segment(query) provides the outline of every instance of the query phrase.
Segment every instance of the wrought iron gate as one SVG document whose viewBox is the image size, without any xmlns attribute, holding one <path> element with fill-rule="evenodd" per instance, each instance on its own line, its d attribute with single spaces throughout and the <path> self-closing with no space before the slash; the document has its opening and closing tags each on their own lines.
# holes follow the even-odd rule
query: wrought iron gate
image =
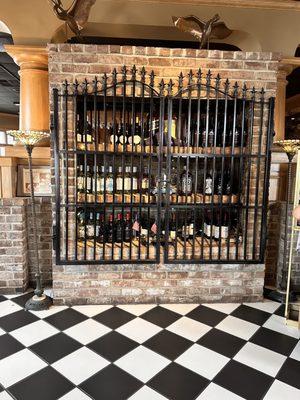
<svg viewBox="0 0 300 400">
<path fill-rule="evenodd" d="M 153 72 L 148 76 L 144 68 L 139 73 L 134 66 L 129 72 L 125 66 L 119 74 L 115 69 L 109 78 L 105 73 L 100 80 L 69 83 L 65 81 L 62 92 L 53 89 L 53 144 L 55 167 L 56 208 L 55 240 L 56 260 L 57 264 L 157 263 L 161 260 L 167 263 L 263 263 L 266 238 L 266 225 L 271 147 L 273 128 L 273 98 L 266 100 L 264 91 L 257 92 L 254 88 L 231 86 L 228 80 L 223 81 L 219 75 L 214 79 L 209 71 L 204 78 L 200 69 L 194 76 L 191 71 L 186 78 L 181 73 L 176 84 L 171 79 L 167 84 L 162 80 L 158 82 Z"/>
</svg>

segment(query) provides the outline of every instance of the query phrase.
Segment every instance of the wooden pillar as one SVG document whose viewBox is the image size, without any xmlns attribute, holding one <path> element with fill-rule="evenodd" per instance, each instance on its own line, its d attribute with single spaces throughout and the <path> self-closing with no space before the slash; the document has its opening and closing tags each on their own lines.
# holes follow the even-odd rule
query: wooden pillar
<svg viewBox="0 0 300 400">
<path fill-rule="evenodd" d="M 47 49 L 43 47 L 23 46 L 6 45 L 5 48 L 7 52 L 14 60 L 16 64 L 20 66 L 20 109 L 19 130 L 32 130 L 49 131 L 49 93 L 48 70 L 48 56 Z"/>
<path fill-rule="evenodd" d="M 293 66 L 288 64 L 279 64 L 277 76 L 277 93 L 276 93 L 274 121 L 275 125 L 274 128 L 275 132 L 275 136 L 274 140 L 281 140 L 285 139 L 285 127 L 286 105 L 286 87 L 287 83 L 286 77 L 293 71 Z"/>
</svg>

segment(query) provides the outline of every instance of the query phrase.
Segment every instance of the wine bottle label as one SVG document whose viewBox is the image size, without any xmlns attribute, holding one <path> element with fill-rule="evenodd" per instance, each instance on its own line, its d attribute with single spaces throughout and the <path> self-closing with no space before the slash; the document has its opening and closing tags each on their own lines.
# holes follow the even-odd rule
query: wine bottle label
<svg viewBox="0 0 300 400">
<path fill-rule="evenodd" d="M 122 191 L 123 185 L 123 181 L 122 177 L 120 177 L 118 176 L 116 180 L 116 187 L 117 191 Z"/>
<path fill-rule="evenodd" d="M 104 191 L 104 181 L 105 183 L 104 177 L 100 177 L 100 182 L 98 188 L 99 191 L 103 193 Z"/>
<path fill-rule="evenodd" d="M 141 137 L 138 135 L 134 135 L 133 141 L 134 139 L 134 144 L 136 145 L 140 144 L 141 141 Z"/>
<path fill-rule="evenodd" d="M 213 229 L 214 235 L 213 235 L 215 239 L 220 239 L 218 238 L 222 237 L 222 235 L 220 231 L 222 229 L 222 226 L 220 230 L 220 227 L 215 225 L 214 224 Z"/>
<path fill-rule="evenodd" d="M 151 129 L 152 127 L 152 132 L 154 133 L 159 130 L 159 120 L 157 119 L 158 120 L 154 120 L 152 121 L 152 125 Z"/>
<path fill-rule="evenodd" d="M 87 175 L 86 181 L 87 187 L 87 191 L 91 191 L 92 189 L 92 178 L 88 176 Z"/>
<path fill-rule="evenodd" d="M 111 177 L 107 177 L 106 180 L 106 190 L 108 193 L 112 193 L 113 191 L 113 178 Z"/>
<path fill-rule="evenodd" d="M 183 226 L 182 227 L 182 236 L 184 237 L 188 237 L 189 235 L 189 225 L 185 225 Z"/>
<path fill-rule="evenodd" d="M 212 178 L 206 178 L 205 183 L 205 194 L 212 194 Z"/>
<path fill-rule="evenodd" d="M 127 138 L 125 137 L 127 136 L 121 135 L 119 137 L 119 142 L 122 144 L 126 144 L 127 142 Z"/>
<path fill-rule="evenodd" d="M 176 236 L 176 231 L 174 230 L 170 230 L 169 233 L 170 238 L 175 240 Z"/>
<path fill-rule="evenodd" d="M 84 189 L 84 185 L 85 181 L 84 177 L 80 176 L 79 178 L 78 176 L 77 183 L 77 187 L 79 190 L 83 190 Z"/>
<path fill-rule="evenodd" d="M 94 225 L 90 224 L 88 225 L 87 226 L 87 236 L 89 237 L 93 237 L 94 235 Z"/>
<path fill-rule="evenodd" d="M 185 175 L 183 176 L 182 185 L 182 192 L 186 194 L 191 192 L 192 190 L 192 180 L 191 176 L 187 176 Z"/>
<path fill-rule="evenodd" d="M 88 143 L 92 142 L 92 138 L 91 134 L 88 134 L 87 132 L 86 137 L 87 142 L 90 142 Z"/>
<path fill-rule="evenodd" d="M 221 226 L 221 238 L 226 239 L 228 238 L 229 234 L 228 226 Z"/>
<path fill-rule="evenodd" d="M 210 237 L 213 231 L 212 226 L 210 224 L 204 223 L 204 234 L 209 237 Z"/>
<path fill-rule="evenodd" d="M 142 181 L 142 189 L 148 189 L 149 187 L 149 179 L 147 178 L 143 178 Z"/>
<path fill-rule="evenodd" d="M 130 191 L 131 189 L 131 178 L 129 177 L 124 177 L 124 190 L 126 191 Z"/>
<path fill-rule="evenodd" d="M 189 235 L 192 236 L 194 235 L 194 225 L 195 224 L 191 223 L 189 225 Z"/>
<path fill-rule="evenodd" d="M 85 238 L 85 227 L 81 225 L 79 226 L 78 227 L 78 237 L 81 239 Z"/>
<path fill-rule="evenodd" d="M 148 236 L 148 229 L 142 227 L 141 230 L 141 235 L 144 236 Z"/>
<path fill-rule="evenodd" d="M 82 142 L 82 135 L 78 133 L 77 136 L 77 142 L 80 143 Z"/>
<path fill-rule="evenodd" d="M 110 135 L 110 141 L 113 145 L 113 143 L 118 141 L 118 136 L 113 134 L 114 135 Z"/>
<path fill-rule="evenodd" d="M 132 180 L 132 190 L 137 190 L 137 178 L 134 177 Z"/>
<path fill-rule="evenodd" d="M 174 119 L 172 119 L 171 124 L 171 137 L 175 139 L 176 139 L 176 120 Z M 164 133 L 168 133 L 168 120 L 165 120 L 164 123 Z"/>
</svg>

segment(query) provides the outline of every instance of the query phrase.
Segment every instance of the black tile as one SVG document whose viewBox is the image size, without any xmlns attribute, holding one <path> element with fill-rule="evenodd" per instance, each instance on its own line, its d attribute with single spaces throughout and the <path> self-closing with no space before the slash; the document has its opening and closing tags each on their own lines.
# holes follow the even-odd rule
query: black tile
<svg viewBox="0 0 300 400">
<path fill-rule="evenodd" d="M 238 395 L 248 400 L 261 400 L 271 385 L 274 379 L 268 375 L 265 374 L 238 362 L 231 360 L 219 373 L 214 379 L 213 381 L 217 384 Z"/>
<path fill-rule="evenodd" d="M 87 380 L 79 386 L 94 399 L 97 400 L 123 400 L 127 399 L 137 391 L 144 384 L 138 380 L 121 369 L 114 365 L 110 365 L 98 373 Z"/>
<path fill-rule="evenodd" d="M 137 317 L 117 307 L 113 307 L 93 317 L 95 320 L 111 328 L 112 329 L 117 329 L 117 328 L 133 319 Z"/>
<path fill-rule="evenodd" d="M 142 315 L 140 317 L 163 328 L 165 328 L 170 325 L 177 320 L 183 316 L 179 314 L 178 314 L 163 307 L 158 307 L 153 308 Z"/>
<path fill-rule="evenodd" d="M 15 399 L 19 400 L 40 400 L 41 398 L 44 400 L 52 400 L 57 399 L 61 397 L 74 388 L 74 385 L 61 375 L 57 371 L 50 367 L 46 367 L 40 371 L 21 381 L 8 388 L 8 391 L 13 395 Z"/>
<path fill-rule="evenodd" d="M 11 301 L 15 302 L 17 304 L 22 307 L 24 307 L 28 299 L 29 300 L 34 294 L 34 292 L 32 291 L 23 295 L 21 295 L 11 299 Z"/>
<path fill-rule="evenodd" d="M 175 363 L 171 363 L 164 369 L 148 382 L 147 385 L 163 395 L 169 399 L 176 400 L 191 400 L 196 398 L 205 388 L 209 383 L 207 379 Z"/>
<path fill-rule="evenodd" d="M 45 318 L 45 320 L 60 330 L 65 330 L 89 318 L 87 317 L 81 313 L 71 308 L 69 308 L 64 310 Z"/>
<path fill-rule="evenodd" d="M 120 358 L 126 354 L 130 351 L 139 346 L 140 344 L 124 336 L 117 332 L 113 331 L 87 345 L 87 347 L 93 350 L 108 360 L 113 362 Z"/>
<path fill-rule="evenodd" d="M 247 306 L 243 304 L 244 305 L 241 305 L 232 312 L 231 315 L 236 317 L 247 321 L 258 325 L 263 325 L 266 321 L 266 320 L 270 318 L 271 314 L 261 310 L 251 307 Z"/>
<path fill-rule="evenodd" d="M 256 344 L 286 356 L 289 356 L 298 342 L 298 340 L 294 338 L 263 327 L 261 327 L 252 337 L 250 341 Z"/>
<path fill-rule="evenodd" d="M 14 338 L 7 334 L 5 334 L 0 336 L 0 360 L 13 354 L 25 348 L 24 347 L 24 346 Z"/>
<path fill-rule="evenodd" d="M 300 389 L 300 362 L 296 360 L 289 358 L 288 358 L 282 366 L 276 378 L 291 386 L 293 386 L 299 389 Z"/>
<path fill-rule="evenodd" d="M 142 344 L 144 346 L 160 354 L 165 357 L 169 358 L 170 360 L 174 360 L 178 357 L 190 347 L 194 344 L 194 343 L 180 336 L 168 331 L 163 330 Z"/>
<path fill-rule="evenodd" d="M 274 313 L 276 315 L 283 317 L 285 316 L 285 304 L 281 304 Z"/>
<path fill-rule="evenodd" d="M 9 300 L 5 297 L 1 295 L 0 296 L 0 302 L 6 301 Z"/>
<path fill-rule="evenodd" d="M 6 331 L 9 332 L 39 320 L 39 318 L 33 314 L 29 312 L 22 310 L 20 310 L 7 315 L 1 318 L 0 319 L 0 327 Z"/>
<path fill-rule="evenodd" d="M 219 311 L 211 309 L 211 308 L 200 305 L 187 314 L 186 316 L 193 319 L 210 326 L 215 326 L 228 316 L 228 315 Z"/>
<path fill-rule="evenodd" d="M 30 349 L 42 358 L 49 363 L 53 363 L 80 348 L 82 345 L 74 339 L 63 333 L 59 333 L 46 339 L 31 346 Z"/>
<path fill-rule="evenodd" d="M 238 337 L 225 332 L 219 330 L 215 328 L 213 328 L 198 340 L 197 343 L 203 346 L 223 355 L 230 358 L 234 357 L 239 351 L 247 342 L 244 340 Z"/>
</svg>

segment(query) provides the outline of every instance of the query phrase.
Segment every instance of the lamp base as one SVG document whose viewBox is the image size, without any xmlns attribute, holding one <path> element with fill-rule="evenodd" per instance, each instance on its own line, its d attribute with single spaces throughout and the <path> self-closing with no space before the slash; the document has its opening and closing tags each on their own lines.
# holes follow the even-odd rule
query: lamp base
<svg viewBox="0 0 300 400">
<path fill-rule="evenodd" d="M 286 301 L 286 291 L 284 290 L 278 289 L 267 292 L 265 289 L 264 297 L 270 300 L 277 301 L 275 302 L 285 303 Z M 296 296 L 294 292 L 290 292 L 289 297 L 289 302 L 293 302 L 296 301 Z"/>
<path fill-rule="evenodd" d="M 52 299 L 44 294 L 41 296 L 39 296 L 35 295 L 26 302 L 25 306 L 25 310 L 28 311 L 40 311 L 47 310 L 52 304 Z"/>
</svg>

